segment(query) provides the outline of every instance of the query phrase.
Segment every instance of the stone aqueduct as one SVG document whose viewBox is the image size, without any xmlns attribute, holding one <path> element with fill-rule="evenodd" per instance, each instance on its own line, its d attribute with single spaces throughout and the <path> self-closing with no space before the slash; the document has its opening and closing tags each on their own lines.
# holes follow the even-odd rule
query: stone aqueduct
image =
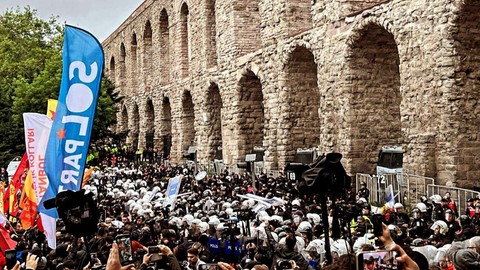
<svg viewBox="0 0 480 270">
<path fill-rule="evenodd" d="M 103 42 L 106 60 L 106 73 L 124 98 L 118 117 L 118 132 L 128 132 L 127 144 L 134 148 L 146 149 L 148 143 L 159 149 L 170 143 L 172 160 L 179 160 L 190 145 L 197 145 L 199 161 L 213 160 L 216 149 L 221 145 L 225 162 L 230 165 L 240 161 L 255 146 L 263 146 L 266 150 L 265 163 L 267 168 L 282 168 L 293 156 L 297 148 L 318 146 L 321 152 L 337 151 L 344 154 L 344 164 L 350 173 L 372 171 L 381 145 L 402 145 L 405 151 L 404 166 L 410 173 L 435 177 L 440 184 L 452 181 L 462 186 L 474 186 L 480 177 L 480 112 L 480 0 L 432 0 L 428 1 L 386 0 L 146 0 L 122 25 Z"/>
</svg>

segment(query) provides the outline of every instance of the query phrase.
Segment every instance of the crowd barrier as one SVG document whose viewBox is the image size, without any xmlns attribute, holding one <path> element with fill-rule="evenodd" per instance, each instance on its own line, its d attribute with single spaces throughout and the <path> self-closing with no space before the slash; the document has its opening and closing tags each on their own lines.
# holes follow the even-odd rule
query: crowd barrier
<svg viewBox="0 0 480 270">
<path fill-rule="evenodd" d="M 373 175 L 361 173 L 356 173 L 356 191 L 360 190 L 362 182 L 370 192 L 369 197 L 369 202 L 376 202 L 380 204 L 383 204 L 387 202 L 386 195 L 386 191 L 387 187 L 392 186 L 393 194 L 396 202 L 400 202 L 406 206 L 412 207 L 413 206 L 420 201 L 420 197 L 429 195 L 427 189 L 428 185 L 434 185 L 434 178 L 426 177 L 416 175 L 403 173 L 391 174 Z"/>
<path fill-rule="evenodd" d="M 429 197 L 433 195 L 437 194 L 443 197 L 447 191 L 451 193 L 451 198 L 457 203 L 459 214 L 463 214 L 467 206 L 467 201 L 469 198 L 478 197 L 480 196 L 480 192 L 475 191 L 456 187 L 445 186 L 439 185 L 431 184 L 427 186 L 427 193 Z"/>
</svg>

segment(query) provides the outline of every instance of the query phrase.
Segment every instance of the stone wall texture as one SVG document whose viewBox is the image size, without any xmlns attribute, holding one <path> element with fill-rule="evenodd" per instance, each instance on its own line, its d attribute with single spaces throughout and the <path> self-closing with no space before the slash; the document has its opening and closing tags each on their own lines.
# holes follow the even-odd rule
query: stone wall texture
<svg viewBox="0 0 480 270">
<path fill-rule="evenodd" d="M 401 145 L 405 151 L 404 167 L 409 173 L 433 177 L 440 183 L 453 182 L 466 188 L 478 184 L 480 171 L 480 0 L 386 0 L 146 0 L 124 23 L 103 42 L 106 60 L 106 73 L 124 98 L 119 108 L 117 131 L 128 134 L 127 144 L 134 149 L 152 147 L 160 149 L 171 142 L 171 158 L 178 162 L 191 144 L 197 147 L 199 160 L 203 162 L 213 159 L 217 149 L 221 147 L 225 164 L 240 162 L 256 146 L 265 148 L 265 167 L 272 169 L 281 168 L 292 159 L 297 148 L 318 147 L 321 152 L 337 151 L 344 155 L 344 163 L 349 173 L 373 172 L 380 148 L 385 145 Z"/>
</svg>

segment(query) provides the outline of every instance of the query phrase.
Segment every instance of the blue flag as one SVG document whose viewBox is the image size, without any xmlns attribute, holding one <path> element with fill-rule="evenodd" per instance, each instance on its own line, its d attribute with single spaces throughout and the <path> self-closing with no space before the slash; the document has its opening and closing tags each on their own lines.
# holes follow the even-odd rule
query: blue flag
<svg viewBox="0 0 480 270">
<path fill-rule="evenodd" d="M 99 94 L 104 58 L 102 46 L 94 36 L 84 30 L 67 25 L 65 29 L 63 49 L 63 67 L 61 84 L 56 113 L 51 130 L 45 157 L 45 171 L 49 180 L 49 184 L 45 194 L 38 206 L 38 211 L 53 217 L 57 217 L 56 209 L 44 210 L 44 201 L 55 198 L 58 193 L 65 190 L 79 190 L 81 186 L 93 122 Z"/>
</svg>

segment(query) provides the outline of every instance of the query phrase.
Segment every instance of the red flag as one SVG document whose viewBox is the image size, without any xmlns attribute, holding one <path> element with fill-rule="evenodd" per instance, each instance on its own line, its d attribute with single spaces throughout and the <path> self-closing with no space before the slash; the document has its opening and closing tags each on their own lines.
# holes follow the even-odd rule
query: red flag
<svg viewBox="0 0 480 270">
<path fill-rule="evenodd" d="M 17 242 L 11 239 L 8 231 L 1 225 L 0 226 L 0 248 L 1 248 L 3 253 L 7 250 L 16 248 Z"/>
<path fill-rule="evenodd" d="M 17 169 L 11 180 L 4 197 L 4 209 L 7 214 L 7 208 L 10 215 L 15 217 L 18 213 L 18 207 L 19 201 L 17 195 L 22 189 L 28 168 L 29 168 L 28 163 L 28 157 L 26 152 L 23 156 Z"/>
</svg>

